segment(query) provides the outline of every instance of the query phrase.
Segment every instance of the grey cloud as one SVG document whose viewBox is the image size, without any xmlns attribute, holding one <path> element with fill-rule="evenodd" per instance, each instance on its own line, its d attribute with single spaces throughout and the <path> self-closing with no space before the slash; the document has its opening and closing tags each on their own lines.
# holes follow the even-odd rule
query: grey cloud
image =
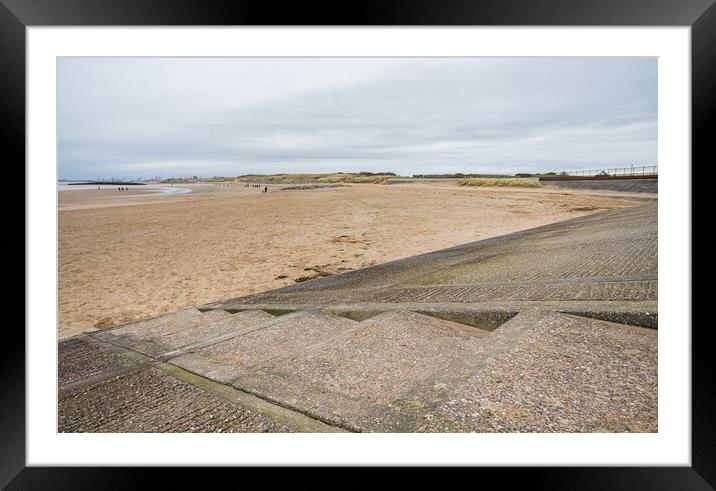
<svg viewBox="0 0 716 491">
<path fill-rule="evenodd" d="M 657 60 L 628 58 L 542 58 L 520 59 L 451 58 L 447 59 L 267 59 L 261 64 L 243 59 L 203 60 L 199 74 L 196 66 L 182 65 L 182 60 L 141 60 L 123 60 L 114 66 L 110 60 L 68 60 L 59 73 L 59 140 L 61 177 L 109 175 L 133 176 L 189 172 L 212 176 L 297 171 L 391 170 L 403 174 L 434 172 L 514 172 L 657 163 Z M 261 87 L 262 79 L 272 87 Z"/>
</svg>

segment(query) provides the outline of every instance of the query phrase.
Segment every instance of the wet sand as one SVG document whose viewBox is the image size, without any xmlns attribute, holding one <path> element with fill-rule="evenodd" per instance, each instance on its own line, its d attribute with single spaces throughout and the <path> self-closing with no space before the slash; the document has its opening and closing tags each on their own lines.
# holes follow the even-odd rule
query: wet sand
<svg viewBox="0 0 716 491">
<path fill-rule="evenodd" d="M 151 194 L 136 188 L 125 192 L 88 190 L 59 192 L 59 337 L 67 337 L 93 327 L 109 327 L 204 303 L 272 289 L 322 275 L 338 273 L 613 208 L 638 204 L 611 196 L 596 196 L 580 191 L 538 189 L 466 188 L 447 183 L 415 183 L 390 185 L 357 184 L 345 187 L 301 190 L 280 190 L 287 185 L 268 185 L 269 193 L 239 185 L 195 188 L 191 194 Z"/>
</svg>

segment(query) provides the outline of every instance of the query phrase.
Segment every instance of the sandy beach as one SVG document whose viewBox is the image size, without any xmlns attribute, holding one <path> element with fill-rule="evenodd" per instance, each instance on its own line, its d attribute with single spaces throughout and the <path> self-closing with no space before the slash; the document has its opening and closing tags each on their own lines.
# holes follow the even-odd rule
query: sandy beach
<svg viewBox="0 0 716 491">
<path fill-rule="evenodd" d="M 200 304 L 280 287 L 322 275 L 335 274 L 379 263 L 512 232 L 609 209 L 636 204 L 621 198 L 578 191 L 535 189 L 464 188 L 448 183 L 414 183 L 390 185 L 359 184 L 332 188 L 285 190 L 286 185 L 268 185 L 269 193 L 242 185 L 197 187 L 187 194 L 153 194 L 137 188 L 124 192 L 108 190 L 59 191 L 59 338 L 70 336 L 91 328 L 109 327 Z"/>
</svg>

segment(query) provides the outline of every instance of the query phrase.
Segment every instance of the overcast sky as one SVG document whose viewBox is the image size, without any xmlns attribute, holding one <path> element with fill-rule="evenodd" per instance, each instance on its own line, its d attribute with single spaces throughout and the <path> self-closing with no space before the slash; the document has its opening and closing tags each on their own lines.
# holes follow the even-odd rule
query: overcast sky
<svg viewBox="0 0 716 491">
<path fill-rule="evenodd" d="M 194 175 L 227 176 L 254 173 L 356 171 L 392 171 L 402 175 L 451 172 L 500 173 L 555 171 L 613 166 L 657 164 L 657 60 L 653 58 L 175 58 L 59 58 L 58 67 L 59 178 L 137 177 Z"/>
</svg>

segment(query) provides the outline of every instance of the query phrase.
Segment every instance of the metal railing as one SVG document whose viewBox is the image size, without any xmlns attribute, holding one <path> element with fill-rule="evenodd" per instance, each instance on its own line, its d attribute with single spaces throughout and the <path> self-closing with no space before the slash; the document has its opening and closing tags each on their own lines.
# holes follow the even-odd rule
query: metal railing
<svg viewBox="0 0 716 491">
<path fill-rule="evenodd" d="M 557 175 L 566 176 L 637 176 L 658 176 L 658 165 L 648 166 L 632 166 L 627 167 L 604 169 L 571 171 L 558 173 Z"/>
</svg>

